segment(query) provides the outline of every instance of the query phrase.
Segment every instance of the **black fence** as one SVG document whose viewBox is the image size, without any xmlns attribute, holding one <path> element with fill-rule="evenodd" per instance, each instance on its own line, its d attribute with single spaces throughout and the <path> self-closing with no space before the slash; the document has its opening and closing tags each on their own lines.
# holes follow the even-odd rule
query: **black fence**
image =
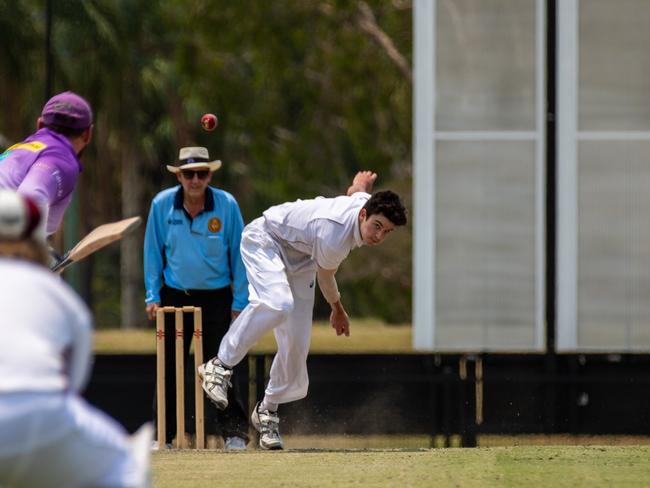
<svg viewBox="0 0 650 488">
<path fill-rule="evenodd" d="M 425 434 L 445 437 L 460 436 L 462 446 L 475 446 L 477 434 L 607 434 L 650 435 L 650 355 L 511 355 L 493 354 L 471 355 L 375 355 L 313 355 L 309 357 L 310 387 L 308 398 L 282 406 L 282 430 L 288 434 Z M 96 357 L 94 372 L 85 396 L 92 403 L 113 416 L 131 431 L 151 418 L 155 384 L 155 355 L 101 355 Z M 238 379 L 249 384 L 249 405 L 262 396 L 271 360 L 270 356 L 259 355 L 249 358 L 248 378 Z M 192 425 L 193 379 L 187 370 L 186 387 L 188 428 Z"/>
</svg>

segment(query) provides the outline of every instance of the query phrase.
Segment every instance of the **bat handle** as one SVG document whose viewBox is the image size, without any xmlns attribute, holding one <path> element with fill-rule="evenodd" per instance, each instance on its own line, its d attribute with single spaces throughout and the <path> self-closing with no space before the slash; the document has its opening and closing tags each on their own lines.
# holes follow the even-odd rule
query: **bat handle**
<svg viewBox="0 0 650 488">
<path fill-rule="evenodd" d="M 54 272 L 62 272 L 65 267 L 69 264 L 68 253 L 64 254 L 64 256 L 60 257 L 55 253 L 51 250 L 51 256 L 55 261 L 50 264 L 50 269 Z"/>
</svg>

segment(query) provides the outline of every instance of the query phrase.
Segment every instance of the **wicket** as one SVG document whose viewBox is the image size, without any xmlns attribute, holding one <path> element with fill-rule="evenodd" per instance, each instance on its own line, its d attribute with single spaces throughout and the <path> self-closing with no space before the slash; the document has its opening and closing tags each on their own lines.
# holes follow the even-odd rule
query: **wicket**
<svg viewBox="0 0 650 488">
<path fill-rule="evenodd" d="M 205 449 L 204 410 L 204 403 L 203 392 L 197 370 L 198 366 L 203 363 L 202 336 L 202 311 L 200 307 L 187 306 L 181 307 L 168 307 L 159 307 L 156 312 L 157 366 L 157 425 L 158 445 L 162 448 L 166 443 L 165 377 L 165 313 L 175 313 L 175 365 L 176 387 L 176 436 L 175 447 L 179 449 L 186 448 L 185 421 L 185 376 L 183 352 L 184 345 L 183 330 L 183 319 L 184 313 L 193 313 L 194 323 L 194 372 L 196 449 Z"/>
</svg>

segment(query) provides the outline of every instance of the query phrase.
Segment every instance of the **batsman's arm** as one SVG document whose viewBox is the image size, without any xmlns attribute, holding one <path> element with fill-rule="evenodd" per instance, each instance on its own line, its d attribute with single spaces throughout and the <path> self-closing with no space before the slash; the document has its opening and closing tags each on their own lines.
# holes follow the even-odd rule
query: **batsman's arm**
<svg viewBox="0 0 650 488">
<path fill-rule="evenodd" d="M 43 215 L 43 223 L 45 232 L 50 235 L 56 232 L 60 227 L 66 210 L 72 198 L 72 193 L 75 187 L 75 179 L 64 176 L 70 172 L 64 164 L 64 160 L 54 152 L 42 156 L 30 168 L 17 189 L 18 193 L 28 196 L 38 203 Z M 62 201 L 61 195 L 67 195 Z M 60 202 L 54 206 L 55 202 Z"/>
<path fill-rule="evenodd" d="M 58 254 L 58 253 L 49 243 L 47 247 L 50 260 L 48 264 L 51 270 L 56 271 L 63 263 L 67 256 L 62 256 Z"/>
<path fill-rule="evenodd" d="M 350 196 L 357 192 L 371 193 L 374 183 L 377 178 L 377 174 L 371 171 L 359 171 L 355 176 L 350 187 L 349 187 L 345 195 Z"/>
</svg>

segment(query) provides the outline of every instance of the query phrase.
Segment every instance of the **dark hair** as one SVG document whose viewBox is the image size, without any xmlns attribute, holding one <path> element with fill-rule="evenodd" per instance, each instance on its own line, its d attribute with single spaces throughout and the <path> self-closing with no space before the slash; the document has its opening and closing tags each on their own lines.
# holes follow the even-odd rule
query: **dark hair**
<svg viewBox="0 0 650 488">
<path fill-rule="evenodd" d="M 52 124 L 45 124 L 44 126 L 49 129 L 64 136 L 70 138 L 80 137 L 87 128 L 81 129 L 74 129 L 58 125 Z"/>
<path fill-rule="evenodd" d="M 376 214 L 381 214 L 395 225 L 400 226 L 406 225 L 407 221 L 407 211 L 401 201 L 399 195 L 389 190 L 379 191 L 373 194 L 363 207 L 366 211 L 366 217 Z"/>
</svg>

